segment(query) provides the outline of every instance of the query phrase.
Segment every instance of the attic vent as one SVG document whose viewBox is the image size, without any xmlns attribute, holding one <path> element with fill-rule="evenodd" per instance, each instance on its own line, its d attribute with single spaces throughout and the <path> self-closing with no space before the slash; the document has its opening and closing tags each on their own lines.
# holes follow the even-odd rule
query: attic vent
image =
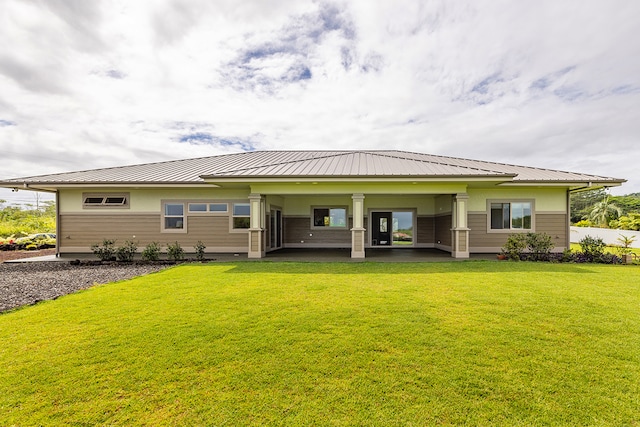
<svg viewBox="0 0 640 427">
<path fill-rule="evenodd" d="M 83 196 L 83 208 L 129 208 L 129 193 L 107 194 L 85 194 Z"/>
</svg>

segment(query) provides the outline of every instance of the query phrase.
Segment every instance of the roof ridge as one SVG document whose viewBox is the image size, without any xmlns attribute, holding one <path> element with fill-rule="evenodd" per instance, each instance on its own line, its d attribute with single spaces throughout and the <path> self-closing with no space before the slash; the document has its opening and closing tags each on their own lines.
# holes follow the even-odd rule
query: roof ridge
<svg viewBox="0 0 640 427">
<path fill-rule="evenodd" d="M 436 162 L 423 159 L 415 159 L 407 157 L 394 156 L 386 154 L 380 154 L 386 157 L 417 161 L 424 163 L 434 164 L 468 169 L 477 170 L 494 173 L 504 174 L 504 172 L 496 170 L 477 167 L 473 167 L 462 165 L 458 165 L 450 163 L 444 162 Z M 473 160 L 448 156 L 444 156 L 429 154 L 420 153 L 398 150 L 388 150 L 401 153 L 405 153 L 416 154 L 421 156 L 425 156 L 425 155 L 439 158 L 460 160 L 467 161 L 474 161 L 478 162 L 478 160 Z M 479 161 L 485 163 L 491 163 L 490 162 Z M 505 165 L 508 166 L 516 166 L 514 165 Z M 494 164 L 500 164 L 498 163 L 492 163 Z"/>
<path fill-rule="evenodd" d="M 332 154 L 321 155 L 303 159 L 295 159 L 284 161 L 258 165 L 256 166 L 224 170 L 225 171 L 219 171 L 207 176 L 215 176 L 227 173 L 234 172 L 247 171 L 252 169 L 270 167 L 303 162 L 314 160 L 324 159 L 341 156 L 348 154 L 362 152 L 362 150 L 355 150 L 351 151 L 347 150 L 338 151 L 298 150 L 263 150 L 260 152 L 290 153 L 296 152 L 301 153 L 305 152 L 310 153 L 330 153 Z"/>
</svg>

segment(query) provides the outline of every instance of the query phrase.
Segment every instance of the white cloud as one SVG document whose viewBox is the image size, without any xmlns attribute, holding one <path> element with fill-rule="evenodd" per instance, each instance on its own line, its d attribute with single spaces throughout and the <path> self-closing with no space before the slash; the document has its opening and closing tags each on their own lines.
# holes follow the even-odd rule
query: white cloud
<svg viewBox="0 0 640 427">
<path fill-rule="evenodd" d="M 103 2 L 6 0 L 0 23 L 0 39 L 9 41 L 0 55 L 0 148 L 4 152 L 1 178 L 224 153 L 246 149 L 316 149 L 320 148 L 401 149 L 614 176 L 630 180 L 617 193 L 640 191 L 640 180 L 634 162 L 639 159 L 640 51 L 636 27 L 640 4 L 621 0 L 604 2 L 552 1 L 525 3 L 513 0 L 441 2 L 399 1 L 234 1 L 112 0 Z"/>
</svg>

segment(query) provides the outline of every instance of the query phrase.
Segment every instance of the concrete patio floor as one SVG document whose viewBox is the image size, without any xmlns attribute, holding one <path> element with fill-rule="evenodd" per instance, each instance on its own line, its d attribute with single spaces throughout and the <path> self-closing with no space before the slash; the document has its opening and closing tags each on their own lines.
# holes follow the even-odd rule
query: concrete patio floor
<svg viewBox="0 0 640 427">
<path fill-rule="evenodd" d="M 220 254 L 206 254 L 206 259 L 222 262 L 234 262 L 238 261 L 255 262 L 441 262 L 475 260 L 496 260 L 496 254 L 472 254 L 469 259 L 456 259 L 451 257 L 450 253 L 436 249 L 414 248 L 367 248 L 365 259 L 352 259 L 350 249 L 282 249 L 267 253 L 263 259 L 249 259 L 246 253 L 234 254 L 230 253 Z M 85 260 L 98 260 L 92 253 L 82 255 L 63 255 L 59 257 L 53 255 L 19 259 L 5 262 L 9 263 L 32 262 L 49 262 L 53 261 L 66 262 L 78 259 Z M 194 254 L 186 254 L 186 258 L 191 258 Z"/>
</svg>

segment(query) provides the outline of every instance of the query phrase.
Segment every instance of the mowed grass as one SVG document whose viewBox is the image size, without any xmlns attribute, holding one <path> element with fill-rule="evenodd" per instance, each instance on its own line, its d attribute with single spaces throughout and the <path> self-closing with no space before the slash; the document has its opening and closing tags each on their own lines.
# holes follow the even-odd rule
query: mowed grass
<svg viewBox="0 0 640 427">
<path fill-rule="evenodd" d="M 436 425 L 613 425 L 640 425 L 640 269 L 635 266 L 583 265 L 499 262 L 401 263 L 292 263 L 251 262 L 232 264 L 186 265 L 132 280 L 95 287 L 89 290 L 0 315 L 0 425 L 207 425 L 230 426 L 255 425 L 407 426 Z"/>
</svg>

